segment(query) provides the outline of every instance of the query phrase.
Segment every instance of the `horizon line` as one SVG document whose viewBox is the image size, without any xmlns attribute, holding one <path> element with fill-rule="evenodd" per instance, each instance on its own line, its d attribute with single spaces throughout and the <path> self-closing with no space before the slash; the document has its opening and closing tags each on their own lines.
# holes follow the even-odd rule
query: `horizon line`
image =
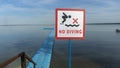
<svg viewBox="0 0 120 68">
<path fill-rule="evenodd" d="M 1 26 L 52 26 L 56 24 L 3 24 L 5 25 L 0 25 Z M 86 23 L 86 25 L 111 25 L 116 24 L 120 24 L 120 23 Z"/>
</svg>

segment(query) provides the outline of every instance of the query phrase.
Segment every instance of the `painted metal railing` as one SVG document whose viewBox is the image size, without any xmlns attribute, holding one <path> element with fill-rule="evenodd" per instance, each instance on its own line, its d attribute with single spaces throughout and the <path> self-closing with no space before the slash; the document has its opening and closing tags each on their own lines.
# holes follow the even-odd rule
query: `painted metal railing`
<svg viewBox="0 0 120 68">
<path fill-rule="evenodd" d="M 51 60 L 53 47 L 55 42 L 55 37 L 54 39 L 55 34 L 54 36 L 55 33 L 53 29 L 45 40 L 41 45 L 41 46 L 32 58 L 36 64 L 36 68 L 50 68 L 50 64 Z M 33 64 L 29 63 L 28 64 L 27 68 L 32 68 L 33 66 Z"/>
<path fill-rule="evenodd" d="M 26 68 L 26 63 L 27 65 L 26 60 L 26 58 L 29 62 L 33 63 L 34 67 L 32 68 L 36 68 L 36 64 L 28 55 L 27 56 L 25 52 L 22 52 L 17 55 L 4 62 L 0 64 L 0 68 L 4 68 L 5 67 L 9 64 L 13 62 L 19 58 L 21 58 L 21 68 Z"/>
</svg>

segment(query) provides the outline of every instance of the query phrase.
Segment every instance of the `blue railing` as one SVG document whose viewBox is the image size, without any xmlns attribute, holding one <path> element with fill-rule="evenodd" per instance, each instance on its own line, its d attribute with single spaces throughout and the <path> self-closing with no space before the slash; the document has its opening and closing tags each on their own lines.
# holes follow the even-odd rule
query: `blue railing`
<svg viewBox="0 0 120 68">
<path fill-rule="evenodd" d="M 50 64 L 50 63 L 52 52 L 53 47 L 54 43 L 54 33 L 55 35 L 54 29 L 49 35 L 46 40 L 45 40 L 40 48 L 33 57 L 32 59 L 36 64 L 36 68 L 49 68 Z M 27 67 L 28 68 L 33 68 L 33 64 L 31 63 L 29 63 Z"/>
</svg>

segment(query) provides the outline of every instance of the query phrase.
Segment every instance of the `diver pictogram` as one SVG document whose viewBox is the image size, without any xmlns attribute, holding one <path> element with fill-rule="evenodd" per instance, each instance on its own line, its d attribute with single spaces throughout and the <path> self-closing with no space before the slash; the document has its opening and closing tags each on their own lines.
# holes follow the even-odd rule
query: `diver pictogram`
<svg viewBox="0 0 120 68">
<path fill-rule="evenodd" d="M 71 15 L 67 15 L 64 11 L 62 14 L 63 14 L 62 18 L 62 20 L 63 18 L 62 23 L 59 24 L 64 25 L 64 22 L 66 27 L 72 26 L 70 27 L 75 27 L 73 26 L 78 27 L 79 26 L 78 22 L 78 18 L 74 18 L 73 19 Z M 73 24 L 69 24 L 71 23 L 69 22 L 67 22 L 67 24 L 65 23 L 67 19 L 71 19 L 72 18 L 73 22 L 71 22 Z"/>
<path fill-rule="evenodd" d="M 71 18 L 71 15 L 69 15 L 67 16 L 63 11 L 63 17 L 62 15 L 63 20 L 61 24 L 65 24 L 63 23 L 65 22 L 67 18 Z"/>
</svg>

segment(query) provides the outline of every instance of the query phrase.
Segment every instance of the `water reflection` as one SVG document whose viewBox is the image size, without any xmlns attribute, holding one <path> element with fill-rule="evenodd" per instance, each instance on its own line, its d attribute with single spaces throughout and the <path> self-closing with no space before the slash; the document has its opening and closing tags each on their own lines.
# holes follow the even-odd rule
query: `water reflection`
<svg viewBox="0 0 120 68">
<path fill-rule="evenodd" d="M 120 34 L 116 33 L 115 30 L 117 27 L 118 29 L 120 25 L 87 25 L 86 28 L 87 26 L 86 32 L 86 36 L 85 40 L 72 40 L 72 68 L 120 68 Z M 67 50 L 68 46 L 68 43 L 67 45 L 68 41 L 66 40 L 62 41 L 60 40 L 56 40 L 56 42 L 54 46 L 54 50 L 51 64 L 51 68 L 67 68 L 67 63 L 68 59 L 67 61 L 68 53 L 67 55 L 68 49 Z"/>
<path fill-rule="evenodd" d="M 25 52 L 30 56 L 32 57 L 36 51 L 40 48 L 40 44 L 42 44 L 42 42 L 46 39 L 49 34 L 51 30 L 43 30 L 44 27 L 52 28 L 54 26 L 0 26 L 0 63 L 4 62 L 5 61 L 11 57 L 12 57 L 18 54 L 19 53 L 24 51 Z M 20 66 L 19 62 L 21 61 L 19 60 L 15 62 L 14 62 L 9 66 L 6 68 L 15 68 Z"/>
</svg>

